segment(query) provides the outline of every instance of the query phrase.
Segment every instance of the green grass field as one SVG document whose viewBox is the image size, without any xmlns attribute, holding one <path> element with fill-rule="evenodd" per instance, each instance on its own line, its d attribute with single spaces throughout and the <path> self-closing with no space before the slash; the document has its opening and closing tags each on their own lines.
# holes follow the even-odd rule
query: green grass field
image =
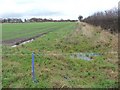
<svg viewBox="0 0 120 90">
<path fill-rule="evenodd" d="M 52 30 L 56 30 L 64 27 L 72 23 L 65 23 L 63 22 L 59 23 L 55 23 L 47 22 L 45 23 L 17 23 L 11 24 L 13 23 L 8 23 L 2 24 L 3 30 L 2 31 L 3 37 L 2 35 L 2 40 L 9 40 L 18 38 L 22 39 L 23 38 L 27 38 L 32 37 L 41 33 L 46 32 Z"/>
<path fill-rule="evenodd" d="M 113 87 L 111 88 L 117 87 L 118 83 L 118 67 L 117 63 L 118 61 L 117 54 L 113 54 L 108 52 L 117 52 L 117 44 L 117 40 L 115 36 L 102 30 L 97 27 L 94 27 L 87 24 L 86 25 L 74 23 L 69 23 L 65 22 L 67 23 L 47 23 L 15 24 L 9 24 L 3 25 L 3 36 L 4 40 L 5 40 L 9 39 L 10 35 L 15 35 L 10 38 L 12 39 L 25 37 L 29 37 L 29 35 L 34 35 L 38 33 L 38 32 L 42 32 L 51 29 L 56 29 L 52 32 L 49 32 L 49 33 L 41 37 L 36 39 L 35 41 L 19 46 L 15 48 L 11 48 L 10 46 L 3 46 L 3 59 L 2 66 L 3 64 L 2 70 L 3 74 L 2 81 L 3 87 L 12 88 L 21 88 L 19 87 L 26 88 L 63 88 L 67 87 L 72 88 L 104 88 Z M 81 59 L 75 58 L 71 58 L 70 55 L 72 53 L 80 53 L 80 52 L 84 53 L 87 52 L 101 53 L 101 56 L 91 57 L 94 60 L 88 61 Z M 34 50 L 35 54 L 35 72 L 36 78 L 38 81 L 38 83 L 34 83 L 32 80 L 31 69 L 31 55 Z M 20 36 L 19 33 L 23 33 Z M 30 34 L 29 32 L 30 29 Z"/>
</svg>

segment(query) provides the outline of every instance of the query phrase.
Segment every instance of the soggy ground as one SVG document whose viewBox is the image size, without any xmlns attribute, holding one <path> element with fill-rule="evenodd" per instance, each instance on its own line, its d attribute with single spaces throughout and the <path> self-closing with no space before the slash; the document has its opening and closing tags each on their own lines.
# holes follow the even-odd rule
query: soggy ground
<svg viewBox="0 0 120 90">
<path fill-rule="evenodd" d="M 75 54 L 71 54 L 70 57 L 73 59 L 79 59 L 88 60 L 86 61 L 94 60 L 95 56 L 96 57 L 101 55 L 97 53 L 73 53 Z"/>
</svg>

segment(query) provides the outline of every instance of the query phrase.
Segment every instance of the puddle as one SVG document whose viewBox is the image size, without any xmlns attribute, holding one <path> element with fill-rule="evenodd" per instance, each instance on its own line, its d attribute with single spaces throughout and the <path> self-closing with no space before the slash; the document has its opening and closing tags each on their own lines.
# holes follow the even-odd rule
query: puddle
<svg viewBox="0 0 120 90">
<path fill-rule="evenodd" d="M 30 39 L 30 40 L 25 41 L 17 45 L 10 46 L 12 47 L 16 47 L 20 45 L 21 45 L 34 41 L 34 39 Z"/>
<path fill-rule="evenodd" d="M 88 61 L 93 60 L 93 57 L 96 57 L 101 55 L 97 53 L 73 53 L 75 54 L 71 54 L 70 57 L 70 58 L 75 59 L 80 59 L 87 60 Z"/>
</svg>

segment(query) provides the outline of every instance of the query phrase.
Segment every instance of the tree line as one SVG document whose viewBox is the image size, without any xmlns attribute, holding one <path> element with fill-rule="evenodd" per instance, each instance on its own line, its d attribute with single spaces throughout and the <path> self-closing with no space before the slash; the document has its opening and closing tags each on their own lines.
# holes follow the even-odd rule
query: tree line
<svg viewBox="0 0 120 90">
<path fill-rule="evenodd" d="M 83 20 L 83 22 L 87 22 L 88 23 L 96 26 L 100 26 L 106 30 L 110 31 L 112 33 L 116 32 L 116 33 L 120 32 L 118 29 L 118 21 L 119 15 L 118 14 L 119 12 L 117 8 L 112 8 L 112 9 L 101 12 L 97 12 L 90 16 L 89 16 Z"/>
<path fill-rule="evenodd" d="M 0 22 L 1 23 L 22 23 L 23 22 L 22 19 L 13 18 L 9 18 L 3 19 L 1 17 Z"/>
<path fill-rule="evenodd" d="M 17 23 L 30 22 L 76 22 L 78 20 L 69 20 L 71 19 L 63 20 L 65 19 L 57 20 L 49 19 L 43 18 L 45 19 L 40 18 L 36 18 L 24 19 L 25 20 L 15 18 L 11 18 L 3 19 L 1 17 L 0 22 L 1 23 Z"/>
</svg>

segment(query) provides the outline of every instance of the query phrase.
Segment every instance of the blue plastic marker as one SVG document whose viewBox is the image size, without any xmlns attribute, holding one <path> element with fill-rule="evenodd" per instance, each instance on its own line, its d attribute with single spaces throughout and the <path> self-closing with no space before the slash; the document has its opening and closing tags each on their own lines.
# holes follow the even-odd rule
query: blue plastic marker
<svg viewBox="0 0 120 90">
<path fill-rule="evenodd" d="M 34 51 L 32 54 L 32 77 L 33 81 L 35 81 L 35 77 L 34 68 Z"/>
<path fill-rule="evenodd" d="M 38 82 L 35 77 L 34 66 L 34 51 L 32 54 L 32 78 L 35 83 L 37 83 Z"/>
<path fill-rule="evenodd" d="M 38 82 L 35 77 L 34 66 L 34 51 L 32 54 L 32 76 L 33 82 L 37 83 Z"/>
</svg>

